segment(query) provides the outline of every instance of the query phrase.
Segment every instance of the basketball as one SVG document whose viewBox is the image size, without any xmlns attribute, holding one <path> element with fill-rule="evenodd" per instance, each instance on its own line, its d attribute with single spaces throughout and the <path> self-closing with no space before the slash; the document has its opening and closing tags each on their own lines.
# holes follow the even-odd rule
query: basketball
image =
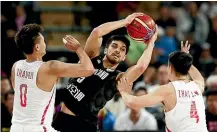
<svg viewBox="0 0 217 132">
<path fill-rule="evenodd" d="M 149 16 L 144 14 L 144 15 L 138 17 L 133 20 L 132 23 L 127 26 L 127 32 L 130 37 L 134 40 L 138 41 L 139 42 L 144 41 L 142 42 L 146 42 L 151 38 L 155 31 L 155 23 L 153 19 Z"/>
</svg>

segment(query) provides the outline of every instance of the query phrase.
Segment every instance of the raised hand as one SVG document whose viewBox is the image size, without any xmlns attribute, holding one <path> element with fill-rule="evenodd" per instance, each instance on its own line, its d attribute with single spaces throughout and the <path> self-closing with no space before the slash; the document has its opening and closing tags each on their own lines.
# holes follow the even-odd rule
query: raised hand
<svg viewBox="0 0 217 132">
<path fill-rule="evenodd" d="M 190 45 L 187 40 L 184 45 L 182 40 L 181 42 L 181 51 L 187 53 L 189 53 Z"/>
<path fill-rule="evenodd" d="M 155 40 L 156 41 L 158 34 L 158 26 L 156 25 L 154 32 L 154 34 L 152 36 L 146 43 L 146 41 L 144 42 L 148 45 L 154 44 Z"/>
<path fill-rule="evenodd" d="M 126 25 L 129 25 L 131 22 L 132 24 L 132 22 L 136 17 L 144 15 L 144 13 L 134 13 L 130 15 L 125 18 Z"/>
<path fill-rule="evenodd" d="M 118 90 L 121 92 L 130 92 L 132 89 L 132 84 L 129 84 L 129 83 L 126 77 L 122 77 L 118 82 Z"/>
<path fill-rule="evenodd" d="M 75 51 L 80 47 L 81 47 L 79 42 L 74 38 L 70 35 L 67 35 L 64 39 L 63 37 L 63 41 L 64 43 L 66 48 L 70 50 Z"/>
</svg>

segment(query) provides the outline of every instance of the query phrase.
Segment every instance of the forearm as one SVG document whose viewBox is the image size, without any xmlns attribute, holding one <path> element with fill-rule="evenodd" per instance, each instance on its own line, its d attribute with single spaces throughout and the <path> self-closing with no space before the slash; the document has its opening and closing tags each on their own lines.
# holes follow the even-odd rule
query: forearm
<svg viewBox="0 0 217 132">
<path fill-rule="evenodd" d="M 122 91 L 124 92 L 120 92 L 123 100 L 126 106 L 127 106 L 134 109 L 138 109 L 146 106 L 145 102 L 146 101 L 142 99 L 142 96 L 137 96 L 139 97 L 131 95 L 129 93 Z"/>
<path fill-rule="evenodd" d="M 130 83 L 132 83 L 138 78 L 142 75 L 147 68 L 150 62 L 152 54 L 153 48 L 154 46 L 153 45 L 149 45 L 146 50 L 145 50 L 140 58 L 137 63 L 137 64 L 132 67 L 126 72 L 126 76 L 128 79 Z"/>
<path fill-rule="evenodd" d="M 79 58 L 81 66 L 85 68 L 83 69 L 86 69 L 93 70 L 94 68 L 90 59 L 83 49 L 81 48 L 83 47 L 79 47 L 76 51 L 77 54 Z"/>
<path fill-rule="evenodd" d="M 95 28 L 94 31 L 95 29 L 99 38 L 111 32 L 112 31 L 122 27 L 126 26 L 127 24 L 124 19 L 122 20 L 110 22 L 105 23 Z"/>
<path fill-rule="evenodd" d="M 190 68 L 189 73 L 190 77 L 195 81 L 199 81 L 204 82 L 204 78 L 203 77 L 196 67 L 192 65 Z"/>
<path fill-rule="evenodd" d="M 138 61 L 136 65 L 140 67 L 145 67 L 143 69 L 143 73 L 148 66 L 151 60 L 153 50 L 154 46 L 154 44 L 149 44 L 151 45 L 148 45 L 146 50 L 144 51 L 142 55 Z"/>
</svg>

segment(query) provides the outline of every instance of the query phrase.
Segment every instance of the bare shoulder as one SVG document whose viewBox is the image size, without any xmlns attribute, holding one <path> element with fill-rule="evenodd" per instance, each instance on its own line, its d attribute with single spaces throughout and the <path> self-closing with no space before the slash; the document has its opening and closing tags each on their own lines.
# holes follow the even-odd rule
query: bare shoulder
<svg viewBox="0 0 217 132">
<path fill-rule="evenodd" d="M 158 92 L 163 93 L 163 94 L 168 96 L 169 95 L 173 93 L 174 91 L 172 83 L 167 83 L 169 84 L 161 85 L 159 86 L 157 90 Z"/>
<path fill-rule="evenodd" d="M 42 70 L 45 71 L 49 72 L 52 71 L 53 68 L 61 64 L 59 64 L 60 62 L 61 61 L 53 60 L 49 60 L 51 61 L 44 62 L 44 64 L 42 66 Z"/>
</svg>

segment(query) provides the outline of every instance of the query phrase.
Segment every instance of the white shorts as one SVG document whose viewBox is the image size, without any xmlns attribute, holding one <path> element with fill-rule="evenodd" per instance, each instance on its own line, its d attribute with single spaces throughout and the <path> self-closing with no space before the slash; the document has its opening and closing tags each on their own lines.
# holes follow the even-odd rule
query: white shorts
<svg viewBox="0 0 217 132">
<path fill-rule="evenodd" d="M 11 127 L 10 132 L 60 132 L 56 130 L 50 126 L 41 126 L 43 125 L 39 126 L 41 125 L 37 126 L 33 125 L 28 125 L 30 124 L 25 125 L 21 124 L 23 125 L 19 124 L 13 124 Z"/>
</svg>

